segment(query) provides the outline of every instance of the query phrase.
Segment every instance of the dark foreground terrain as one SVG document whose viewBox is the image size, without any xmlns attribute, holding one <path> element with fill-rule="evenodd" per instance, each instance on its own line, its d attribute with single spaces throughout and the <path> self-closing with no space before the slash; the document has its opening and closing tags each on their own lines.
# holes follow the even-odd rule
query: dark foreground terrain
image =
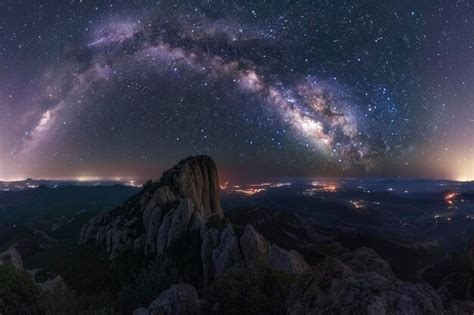
<svg viewBox="0 0 474 315">
<path fill-rule="evenodd" d="M 469 314 L 473 313 L 474 184 L 443 181 L 355 180 L 292 180 L 242 185 L 223 184 L 220 188 L 216 167 L 210 157 L 200 156 L 184 160 L 165 173 L 159 181 L 148 182 L 141 190 L 121 185 L 21 187 L 0 192 L 0 294 L 0 313 L 47 314 L 306 314 L 366 314 Z"/>
</svg>

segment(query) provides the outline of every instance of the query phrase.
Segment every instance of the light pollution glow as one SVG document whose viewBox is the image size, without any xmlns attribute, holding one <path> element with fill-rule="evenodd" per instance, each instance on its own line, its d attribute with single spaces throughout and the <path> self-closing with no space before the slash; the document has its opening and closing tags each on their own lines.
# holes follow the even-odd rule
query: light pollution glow
<svg viewBox="0 0 474 315">
<path fill-rule="evenodd" d="M 267 190 L 270 188 L 279 188 L 289 186 L 291 186 L 291 183 L 285 182 L 279 183 L 281 182 L 269 182 L 253 184 L 243 185 L 237 185 L 229 186 L 230 182 L 226 181 L 224 184 L 220 184 L 221 190 L 226 192 L 243 194 L 248 196 L 252 196 L 259 193 Z"/>
</svg>

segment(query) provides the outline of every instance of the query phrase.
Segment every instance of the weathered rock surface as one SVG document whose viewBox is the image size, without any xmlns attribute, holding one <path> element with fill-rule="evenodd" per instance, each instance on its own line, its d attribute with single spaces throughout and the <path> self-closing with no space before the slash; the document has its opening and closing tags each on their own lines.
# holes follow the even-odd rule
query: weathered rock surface
<svg viewBox="0 0 474 315">
<path fill-rule="evenodd" d="M 15 247 L 12 247 L 7 250 L 1 253 L 0 254 L 0 265 L 11 265 L 17 269 L 18 270 L 24 270 L 21 256 L 19 252 L 17 251 Z"/>
<path fill-rule="evenodd" d="M 149 308 L 138 308 L 132 313 L 135 315 L 156 315 L 160 314 L 171 315 L 169 314 L 178 315 L 190 315 L 201 314 L 201 309 L 202 303 L 195 288 L 188 284 L 182 283 L 173 286 L 169 289 L 162 292 L 158 298 L 150 304 Z"/>
<path fill-rule="evenodd" d="M 150 184 L 139 194 L 112 211 L 104 212 L 93 218 L 82 228 L 79 243 L 83 244 L 91 240 L 105 247 L 111 258 L 130 250 L 136 253 L 143 252 L 148 255 L 161 254 L 177 238 L 184 232 L 195 230 L 199 231 L 209 216 L 214 215 L 223 218 L 223 211 L 220 205 L 220 195 L 217 169 L 212 159 L 206 156 L 197 156 L 185 159 L 169 170 L 164 173 L 159 182 Z"/>
<path fill-rule="evenodd" d="M 293 250 L 288 251 L 277 246 L 273 244 L 270 249 L 267 260 L 270 267 L 277 270 L 283 271 L 294 274 L 300 274 L 306 271 L 310 267 L 303 257 L 297 252 Z"/>
<path fill-rule="evenodd" d="M 223 211 L 220 204 L 220 191 L 218 175 L 216 166 L 213 160 L 206 156 L 189 157 L 182 161 L 168 171 L 164 173 L 161 181 L 174 190 L 179 197 L 189 197 L 200 211 L 203 218 L 207 218 L 215 213 L 223 218 Z"/>
<path fill-rule="evenodd" d="M 286 302 L 288 314 L 439 314 L 471 314 L 474 309 L 474 304 L 450 300 L 427 284 L 403 282 L 394 278 L 386 262 L 373 251 L 363 248 L 343 256 L 339 259 L 335 258 L 328 258 L 310 271 L 302 275 L 292 288 Z"/>
<path fill-rule="evenodd" d="M 355 250 L 351 252 L 345 254 L 339 257 L 340 260 L 351 267 L 354 271 L 359 273 L 368 272 L 375 272 L 388 279 L 395 279 L 395 276 L 393 272 L 389 263 L 380 256 L 373 250 L 369 248 L 363 247 Z"/>
<path fill-rule="evenodd" d="M 249 224 L 245 226 L 244 232 L 241 237 L 237 236 L 231 224 L 227 222 L 221 230 L 215 228 L 211 228 L 204 232 L 201 250 L 201 257 L 203 262 L 205 282 L 207 283 L 215 276 L 223 273 L 233 267 L 239 265 L 244 266 L 251 269 L 255 268 L 260 264 L 265 264 L 274 269 L 294 274 L 300 274 L 309 268 L 309 266 L 302 256 L 295 251 L 288 251 L 277 246 L 269 244 L 268 241 Z"/>
<path fill-rule="evenodd" d="M 201 256 L 204 272 L 204 282 L 208 284 L 214 276 L 222 273 L 237 265 L 243 263 L 242 253 L 239 246 L 239 240 L 234 231 L 231 224 L 227 223 L 220 231 L 218 228 L 210 228 L 202 235 L 201 252 Z"/>
<path fill-rule="evenodd" d="M 252 225 L 248 224 L 245 228 L 244 232 L 240 240 L 242 250 L 245 261 L 249 264 L 256 265 L 263 262 L 266 263 L 268 255 L 270 250 L 270 246 L 266 240 L 261 234 L 256 231 Z"/>
</svg>

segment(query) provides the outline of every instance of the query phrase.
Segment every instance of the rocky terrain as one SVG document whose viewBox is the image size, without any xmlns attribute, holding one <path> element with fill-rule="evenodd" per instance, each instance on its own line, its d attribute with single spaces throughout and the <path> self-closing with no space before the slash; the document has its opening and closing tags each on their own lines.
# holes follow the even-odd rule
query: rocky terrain
<svg viewBox="0 0 474 315">
<path fill-rule="evenodd" d="M 361 248 L 337 258 L 328 258 L 299 278 L 292 288 L 286 302 L 288 314 L 425 314 L 470 314 L 474 309 L 474 303 L 455 301 L 442 293 L 435 290 L 429 285 L 424 283 L 414 283 L 404 282 L 396 279 L 389 264 L 371 249 Z"/>
<path fill-rule="evenodd" d="M 337 257 L 328 257 L 312 268 L 298 252 L 272 244 L 250 224 L 243 226 L 233 225 L 225 216 L 220 204 L 219 180 L 215 163 L 208 156 L 198 156 L 185 159 L 163 174 L 159 182 L 149 182 L 140 193 L 112 211 L 106 211 L 93 218 L 81 229 L 80 244 L 93 242 L 107 253 L 109 260 L 113 261 L 126 254 L 148 257 L 159 261 L 182 236 L 190 232 L 198 238 L 202 283 L 194 286 L 184 283 L 176 283 L 163 292 L 149 305 L 143 305 L 135 310 L 134 314 L 178 314 L 227 313 L 222 308 L 212 304 L 209 288 L 215 280 L 236 268 L 242 268 L 250 273 L 257 272 L 261 266 L 290 275 L 296 280 L 291 287 L 285 303 L 286 310 L 279 311 L 290 314 L 318 314 L 322 313 L 339 314 L 416 314 L 420 313 L 445 314 L 471 314 L 474 309 L 474 304 L 455 300 L 441 290 L 436 290 L 427 284 L 403 282 L 396 278 L 389 263 L 371 249 L 361 248 Z M 179 257 L 172 263 L 179 264 Z"/>
<path fill-rule="evenodd" d="M 0 254 L 0 266 L 5 265 L 13 266 L 17 270 L 21 272 L 25 271 L 30 275 L 34 283 L 41 289 L 45 291 L 51 291 L 55 289 L 66 287 L 63 278 L 59 275 L 47 275 L 45 278 L 40 269 L 29 270 L 25 269 L 23 265 L 23 261 L 21 255 L 14 246 L 7 250 L 1 253 Z"/>
</svg>

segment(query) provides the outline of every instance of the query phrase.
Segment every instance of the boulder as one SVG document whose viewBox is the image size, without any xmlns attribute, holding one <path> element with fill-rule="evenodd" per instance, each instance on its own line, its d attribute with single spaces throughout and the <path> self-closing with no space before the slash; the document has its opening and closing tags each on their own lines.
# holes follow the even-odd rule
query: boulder
<svg viewBox="0 0 474 315">
<path fill-rule="evenodd" d="M 282 271 L 293 274 L 301 274 L 311 267 L 309 265 L 305 260 L 297 251 L 292 250 L 288 251 L 277 246 L 273 244 L 270 248 L 267 259 L 269 267 L 277 270 Z"/>
<path fill-rule="evenodd" d="M 24 270 L 22 259 L 20 254 L 16 249 L 15 247 L 10 247 L 9 249 L 1 253 L 0 254 L 0 265 L 11 265 L 17 269 L 18 270 Z"/>
<path fill-rule="evenodd" d="M 148 309 L 148 314 L 153 315 L 163 314 L 167 315 L 171 314 L 176 315 L 184 314 L 182 315 L 201 314 L 201 309 L 202 303 L 199 298 L 197 290 L 192 286 L 182 282 L 181 284 L 173 285 L 170 289 L 163 291 L 157 299 L 151 303 Z M 142 314 L 145 314 L 141 308 Z M 137 314 L 141 312 L 136 310 Z"/>
</svg>

